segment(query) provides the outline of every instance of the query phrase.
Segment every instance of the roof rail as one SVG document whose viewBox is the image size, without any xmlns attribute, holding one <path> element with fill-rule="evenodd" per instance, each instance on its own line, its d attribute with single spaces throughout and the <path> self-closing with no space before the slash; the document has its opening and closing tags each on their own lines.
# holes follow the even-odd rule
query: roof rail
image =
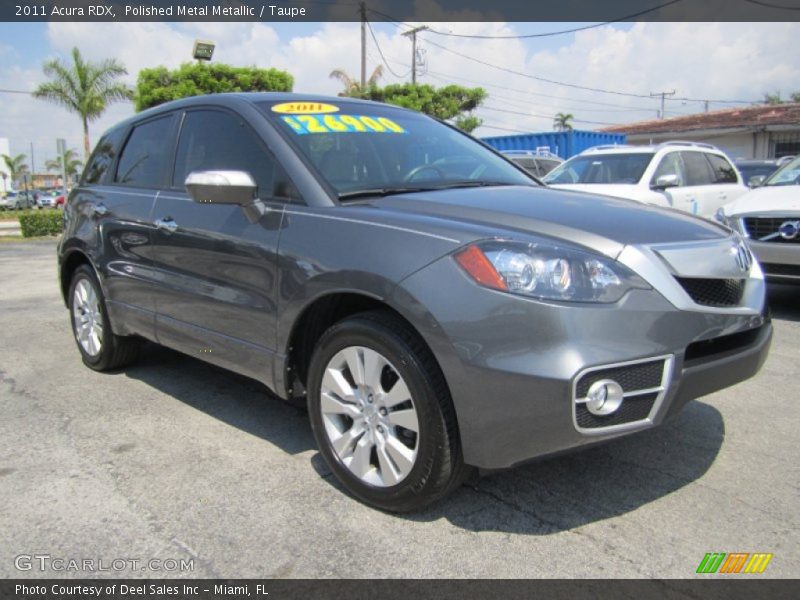
<svg viewBox="0 0 800 600">
<path fill-rule="evenodd" d="M 701 142 L 687 141 L 676 140 L 674 141 L 667 141 L 659 143 L 656 148 L 661 148 L 671 146 L 683 146 L 694 147 L 717 150 L 717 147 L 710 144 Z"/>
<path fill-rule="evenodd" d="M 624 148 L 632 148 L 636 146 L 628 144 L 607 144 L 605 145 L 601 145 L 593 146 L 584 150 L 581 154 L 604 150 Z"/>
</svg>

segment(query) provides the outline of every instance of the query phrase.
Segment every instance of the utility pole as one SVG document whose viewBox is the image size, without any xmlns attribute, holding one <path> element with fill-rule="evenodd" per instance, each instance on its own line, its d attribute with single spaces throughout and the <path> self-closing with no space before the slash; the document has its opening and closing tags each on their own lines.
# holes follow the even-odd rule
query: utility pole
<svg viewBox="0 0 800 600">
<path fill-rule="evenodd" d="M 362 92 L 366 87 L 366 13 L 365 4 L 362 0 L 360 4 L 361 28 L 361 72 L 360 83 Z"/>
<path fill-rule="evenodd" d="M 661 105 L 659 117 L 661 119 L 665 118 L 665 96 L 672 96 L 676 94 L 675 89 L 670 92 L 649 93 L 651 97 L 661 96 Z"/>
<path fill-rule="evenodd" d="M 31 166 L 31 174 L 35 173 L 34 149 L 34 147 L 33 142 L 30 142 L 30 146 Z"/>
<path fill-rule="evenodd" d="M 417 63 L 416 40 L 416 36 L 418 32 L 430 29 L 426 26 L 421 26 L 413 29 L 402 34 L 404 36 L 410 36 L 412 41 L 412 84 L 416 84 L 416 67 Z"/>
<path fill-rule="evenodd" d="M 704 103 L 704 112 L 709 112 L 709 100 L 705 100 Z"/>
</svg>

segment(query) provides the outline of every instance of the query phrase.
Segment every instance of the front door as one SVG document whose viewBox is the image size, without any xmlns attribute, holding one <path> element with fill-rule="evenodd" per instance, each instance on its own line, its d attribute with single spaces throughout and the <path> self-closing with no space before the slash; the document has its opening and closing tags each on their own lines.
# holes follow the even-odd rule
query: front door
<svg viewBox="0 0 800 600">
<path fill-rule="evenodd" d="M 273 355 L 275 351 L 277 278 L 276 259 L 285 201 L 274 197 L 276 178 L 280 171 L 270 153 L 252 129 L 236 114 L 220 109 L 205 108 L 186 111 L 180 130 L 171 188 L 158 195 L 153 215 L 156 226 L 155 245 L 161 281 L 156 298 L 158 342 L 224 367 L 256 378 L 271 386 Z M 209 170 L 238 170 L 250 173 L 268 210 L 257 223 L 251 223 L 240 205 L 196 203 L 188 195 L 183 184 L 189 172 Z"/>
</svg>

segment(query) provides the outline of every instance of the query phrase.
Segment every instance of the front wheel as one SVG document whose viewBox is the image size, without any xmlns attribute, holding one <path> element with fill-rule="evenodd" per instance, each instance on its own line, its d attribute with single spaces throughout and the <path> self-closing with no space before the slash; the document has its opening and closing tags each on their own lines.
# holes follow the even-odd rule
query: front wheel
<svg viewBox="0 0 800 600">
<path fill-rule="evenodd" d="M 374 311 L 351 317 L 331 327 L 321 338 L 311 360 L 308 391 L 309 414 L 314 435 L 323 458 L 337 477 L 354 496 L 375 507 L 392 512 L 406 512 L 419 510 L 443 497 L 462 482 L 467 473 L 462 457 L 454 410 L 446 384 L 432 354 L 419 337 L 408 325 L 388 312 Z"/>
</svg>

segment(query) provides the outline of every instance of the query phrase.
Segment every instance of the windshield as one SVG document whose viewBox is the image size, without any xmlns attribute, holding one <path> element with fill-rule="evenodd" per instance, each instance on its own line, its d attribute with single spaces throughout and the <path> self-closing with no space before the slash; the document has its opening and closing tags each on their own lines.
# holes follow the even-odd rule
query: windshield
<svg viewBox="0 0 800 600">
<path fill-rule="evenodd" d="M 311 163 L 316 171 L 336 192 L 340 198 L 465 186 L 502 185 L 537 185 L 535 181 L 471 138 L 421 114 L 394 109 L 388 106 L 343 102 L 332 104 L 301 102 L 259 104 L 268 118 L 284 131 L 295 149 Z"/>
<path fill-rule="evenodd" d="M 763 186 L 800 185 L 800 155 L 774 173 L 764 182 Z"/>
<path fill-rule="evenodd" d="M 617 153 L 615 154 L 597 154 L 576 156 L 563 163 L 544 177 L 544 182 L 550 184 L 637 184 L 654 155 L 654 153 Z"/>
</svg>

